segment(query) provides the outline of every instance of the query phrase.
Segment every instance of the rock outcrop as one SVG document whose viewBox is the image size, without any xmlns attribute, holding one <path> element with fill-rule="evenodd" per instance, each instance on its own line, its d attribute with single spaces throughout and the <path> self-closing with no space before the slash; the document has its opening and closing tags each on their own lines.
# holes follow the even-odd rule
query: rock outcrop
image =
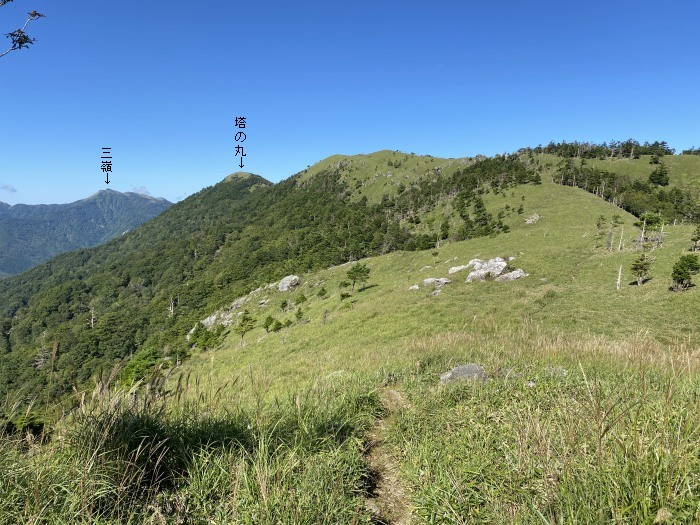
<svg viewBox="0 0 700 525">
<path fill-rule="evenodd" d="M 300 277 L 296 275 L 290 275 L 285 277 L 279 282 L 278 287 L 278 291 L 287 291 L 299 285 L 300 283 Z"/>
<path fill-rule="evenodd" d="M 521 269 L 517 269 L 504 274 L 502 273 L 508 266 L 506 260 L 500 257 L 496 257 L 485 262 L 481 260 L 477 259 L 470 261 L 469 266 L 473 266 L 473 270 L 469 274 L 466 282 L 483 281 L 490 278 L 500 282 L 515 280 L 528 275 Z M 515 258 L 509 257 L 508 260 L 512 260 Z"/>
<path fill-rule="evenodd" d="M 507 263 L 503 258 L 497 257 L 486 262 L 478 260 L 474 262 L 473 271 L 467 276 L 467 282 L 479 281 L 483 281 L 489 277 L 494 278 L 500 275 L 507 267 Z"/>
</svg>

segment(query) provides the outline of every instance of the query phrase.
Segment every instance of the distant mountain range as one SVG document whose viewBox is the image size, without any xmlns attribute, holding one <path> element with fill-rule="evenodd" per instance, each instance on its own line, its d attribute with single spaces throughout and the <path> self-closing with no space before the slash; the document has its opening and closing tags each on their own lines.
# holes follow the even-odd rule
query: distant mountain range
<svg viewBox="0 0 700 525">
<path fill-rule="evenodd" d="M 172 205 L 169 201 L 135 193 L 123 193 L 112 190 L 102 190 L 88 198 L 67 204 L 31 205 L 18 204 L 11 206 L 0 201 L 0 278 L 18 274 L 62 252 L 99 245 L 153 218 Z"/>
</svg>

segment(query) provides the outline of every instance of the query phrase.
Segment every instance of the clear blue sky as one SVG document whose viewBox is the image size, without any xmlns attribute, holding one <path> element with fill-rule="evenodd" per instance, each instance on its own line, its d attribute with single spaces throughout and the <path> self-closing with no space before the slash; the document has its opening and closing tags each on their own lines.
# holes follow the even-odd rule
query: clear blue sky
<svg viewBox="0 0 700 525">
<path fill-rule="evenodd" d="M 0 34 L 21 26 L 25 12 L 35 9 L 47 15 L 26 29 L 37 41 L 33 47 L 0 58 L 0 201 L 12 203 L 70 202 L 106 188 L 100 166 L 101 146 L 112 147 L 114 167 L 110 188 L 125 191 L 140 189 L 176 201 L 239 170 L 234 154 L 235 116 L 248 117 L 245 169 L 277 182 L 333 153 L 355 154 L 390 149 L 449 157 L 496 153 L 556 140 L 660 139 L 679 149 L 700 144 L 700 3 L 696 1 L 484 2 L 466 1 L 402 2 L 176 1 L 121 2 L 19 0 L 0 8 Z"/>
</svg>

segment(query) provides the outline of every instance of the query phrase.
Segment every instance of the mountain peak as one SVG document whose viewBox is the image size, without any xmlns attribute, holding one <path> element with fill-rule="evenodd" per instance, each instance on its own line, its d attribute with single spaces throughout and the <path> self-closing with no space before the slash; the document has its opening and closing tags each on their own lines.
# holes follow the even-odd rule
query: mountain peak
<svg viewBox="0 0 700 525">
<path fill-rule="evenodd" d="M 255 175 L 252 174 L 252 173 L 240 171 L 239 172 L 235 172 L 231 174 L 224 178 L 224 181 L 246 180 Z"/>
</svg>

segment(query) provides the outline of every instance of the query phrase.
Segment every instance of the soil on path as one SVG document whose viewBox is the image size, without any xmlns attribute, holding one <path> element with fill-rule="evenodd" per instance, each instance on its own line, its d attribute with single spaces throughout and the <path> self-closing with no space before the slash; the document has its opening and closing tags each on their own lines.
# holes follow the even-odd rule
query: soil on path
<svg viewBox="0 0 700 525">
<path fill-rule="evenodd" d="M 374 517 L 375 523 L 389 525 L 411 525 L 411 512 L 410 503 L 400 476 L 398 466 L 390 448 L 385 441 L 387 424 L 398 411 L 410 408 L 410 404 L 403 393 L 395 389 L 387 388 L 380 392 L 382 402 L 386 410 L 386 415 L 378 421 L 370 433 L 365 454 L 366 460 L 370 468 L 372 479 L 372 489 L 366 501 L 366 507 Z"/>
</svg>

